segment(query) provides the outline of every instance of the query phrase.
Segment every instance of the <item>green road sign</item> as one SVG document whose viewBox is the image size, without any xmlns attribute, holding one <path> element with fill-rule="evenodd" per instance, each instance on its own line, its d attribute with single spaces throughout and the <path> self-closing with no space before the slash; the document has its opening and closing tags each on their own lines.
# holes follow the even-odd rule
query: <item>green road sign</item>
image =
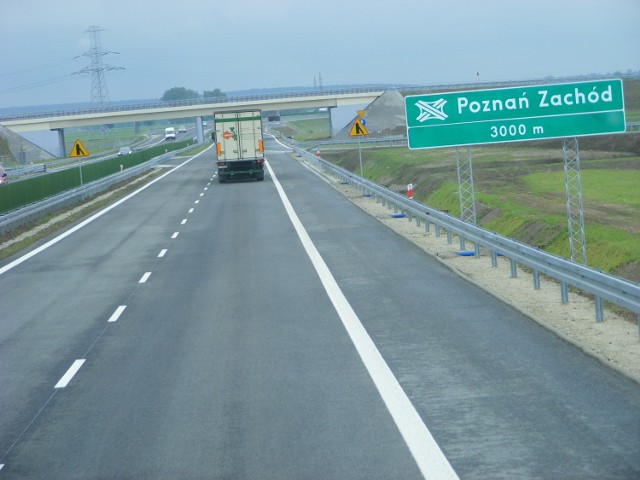
<svg viewBox="0 0 640 480">
<path fill-rule="evenodd" d="M 625 121 L 622 83 L 620 79 L 507 88 L 450 92 L 426 95 L 406 96 L 405 104 L 408 145 L 410 149 L 434 148 L 438 147 L 496 143 L 625 132 Z"/>
</svg>

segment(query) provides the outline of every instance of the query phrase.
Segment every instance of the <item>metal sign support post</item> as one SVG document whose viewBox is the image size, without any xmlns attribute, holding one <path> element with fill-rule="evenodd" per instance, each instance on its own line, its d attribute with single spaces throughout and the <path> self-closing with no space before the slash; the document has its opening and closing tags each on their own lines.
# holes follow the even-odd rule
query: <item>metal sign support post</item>
<svg viewBox="0 0 640 480">
<path fill-rule="evenodd" d="M 474 190 L 472 167 L 472 155 L 470 147 L 466 147 L 466 151 L 461 153 L 460 148 L 456 147 L 456 154 L 458 185 L 460 208 L 460 218 L 464 221 L 476 225 L 476 214 Z M 460 249 L 465 250 L 465 239 L 460 235 Z M 479 253 L 479 249 L 476 245 L 476 257 Z"/>
<path fill-rule="evenodd" d="M 362 158 L 361 151 L 361 141 L 359 136 L 358 138 L 358 152 L 359 158 L 360 172 L 360 176 L 363 180 L 364 179 L 363 170 Z"/>
<path fill-rule="evenodd" d="M 358 151 L 360 167 L 360 177 L 364 179 L 362 162 L 361 147 L 361 142 L 360 137 L 368 135 L 368 132 L 364 126 L 365 122 L 363 118 L 364 110 L 358 110 L 358 116 L 355 120 L 349 133 L 350 137 L 358 137 Z"/>
</svg>

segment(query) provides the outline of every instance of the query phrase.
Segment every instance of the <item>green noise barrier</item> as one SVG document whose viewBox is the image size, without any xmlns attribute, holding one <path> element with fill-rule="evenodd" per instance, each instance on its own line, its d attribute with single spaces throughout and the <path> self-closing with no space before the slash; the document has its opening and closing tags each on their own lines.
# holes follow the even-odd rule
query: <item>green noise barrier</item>
<svg viewBox="0 0 640 480">
<path fill-rule="evenodd" d="M 173 142 L 156 146 L 145 150 L 124 156 L 119 156 L 100 161 L 80 165 L 60 171 L 48 173 L 24 180 L 16 181 L 0 186 L 0 215 L 63 192 L 100 179 L 119 172 L 121 164 L 124 170 L 143 163 L 163 154 L 167 151 L 173 151 L 187 147 L 192 142 L 187 140 L 180 142 Z"/>
</svg>

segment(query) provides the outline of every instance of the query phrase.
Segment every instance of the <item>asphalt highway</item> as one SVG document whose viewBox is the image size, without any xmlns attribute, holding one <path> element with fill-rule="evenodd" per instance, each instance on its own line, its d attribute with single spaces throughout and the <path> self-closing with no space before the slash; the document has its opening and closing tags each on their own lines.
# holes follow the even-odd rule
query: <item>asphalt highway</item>
<svg viewBox="0 0 640 480">
<path fill-rule="evenodd" d="M 640 478 L 640 386 L 613 372 L 459 277 L 347 201 L 326 180 L 285 153 L 282 145 L 267 141 L 269 172 L 263 182 L 245 181 L 217 184 L 211 149 L 193 158 L 175 158 L 158 180 L 28 254 L 0 263 L 0 479 L 205 478 L 219 479 L 560 478 Z"/>
</svg>

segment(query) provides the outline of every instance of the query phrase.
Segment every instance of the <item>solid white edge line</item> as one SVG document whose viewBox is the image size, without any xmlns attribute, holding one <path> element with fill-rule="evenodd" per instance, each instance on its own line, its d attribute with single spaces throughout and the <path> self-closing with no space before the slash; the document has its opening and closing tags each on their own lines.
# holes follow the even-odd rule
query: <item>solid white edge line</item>
<svg viewBox="0 0 640 480">
<path fill-rule="evenodd" d="M 55 386 L 56 389 L 65 388 L 75 375 L 81 367 L 85 361 L 85 359 L 79 359 L 74 361 L 74 362 L 71 366 Z"/>
<path fill-rule="evenodd" d="M 119 200 L 68 230 L 37 248 L 8 264 L 0 268 L 0 276 L 15 267 L 59 242 L 95 220 L 128 200 L 151 186 L 173 172 L 187 164 L 213 147 L 210 147 L 173 168 L 159 177 L 142 186 L 137 190 Z"/>
<path fill-rule="evenodd" d="M 146 282 L 150 276 L 152 272 L 145 272 L 144 274 L 139 281 L 139 283 L 146 283 Z"/>
<path fill-rule="evenodd" d="M 122 314 L 126 308 L 126 305 L 121 305 L 117 307 L 117 308 L 108 320 L 108 322 L 113 322 L 117 321 Z"/>
<path fill-rule="evenodd" d="M 338 285 L 334 277 L 316 248 L 298 217 L 269 163 L 264 161 L 291 221 L 330 299 L 383 400 L 414 458 L 424 478 L 451 479 L 459 478 L 404 391 L 373 342 Z"/>
</svg>

